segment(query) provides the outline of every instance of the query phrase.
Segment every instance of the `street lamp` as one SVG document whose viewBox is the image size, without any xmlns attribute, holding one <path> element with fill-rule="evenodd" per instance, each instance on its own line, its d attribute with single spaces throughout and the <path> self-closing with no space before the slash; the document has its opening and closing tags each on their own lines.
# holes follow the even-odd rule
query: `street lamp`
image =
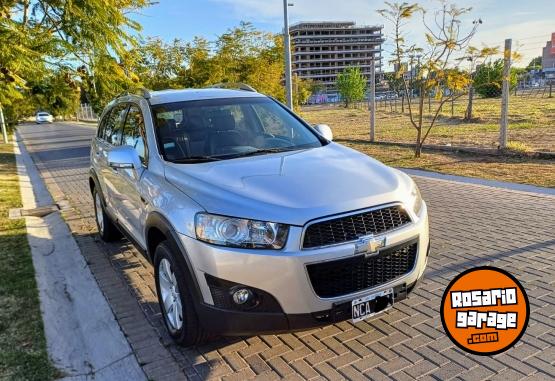
<svg viewBox="0 0 555 381">
<path fill-rule="evenodd" d="M 292 80 L 292 73 L 291 54 L 289 26 L 288 7 L 295 5 L 292 3 L 290 3 L 286 0 L 284 0 L 284 38 L 285 60 L 285 74 L 286 96 L 286 100 L 287 106 L 291 109 L 293 109 L 293 103 Z"/>
</svg>

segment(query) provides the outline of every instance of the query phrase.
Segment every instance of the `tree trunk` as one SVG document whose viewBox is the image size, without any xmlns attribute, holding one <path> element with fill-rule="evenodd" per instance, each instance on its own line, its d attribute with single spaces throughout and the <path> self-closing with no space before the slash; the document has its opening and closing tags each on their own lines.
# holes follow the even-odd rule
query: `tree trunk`
<svg viewBox="0 0 555 381">
<path fill-rule="evenodd" d="M 472 120 L 473 114 L 473 104 L 474 88 L 472 85 L 469 90 L 469 98 L 467 108 L 465 115 L 464 121 L 468 122 Z"/>
<path fill-rule="evenodd" d="M 421 128 L 417 130 L 417 137 L 415 149 L 415 158 L 420 158 L 421 156 L 422 149 L 421 134 L 422 130 Z"/>
</svg>

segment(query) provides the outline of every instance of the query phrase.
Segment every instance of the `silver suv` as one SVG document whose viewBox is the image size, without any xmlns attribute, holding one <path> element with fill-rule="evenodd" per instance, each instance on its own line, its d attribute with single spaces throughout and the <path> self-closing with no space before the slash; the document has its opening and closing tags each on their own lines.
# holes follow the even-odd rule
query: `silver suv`
<svg viewBox="0 0 555 381">
<path fill-rule="evenodd" d="M 92 142 L 90 181 L 99 233 L 105 241 L 118 239 L 122 232 L 153 263 L 160 307 L 169 333 L 181 345 L 195 344 L 214 334 L 241 335 L 299 330 L 350 319 L 356 323 L 390 307 L 407 296 L 424 272 L 429 252 L 427 208 L 415 183 L 406 175 L 354 150 L 333 142 L 330 128 L 324 125 L 311 126 L 276 100 L 243 87 L 239 89 L 174 90 L 122 96 L 110 103 L 102 114 L 97 135 Z"/>
</svg>

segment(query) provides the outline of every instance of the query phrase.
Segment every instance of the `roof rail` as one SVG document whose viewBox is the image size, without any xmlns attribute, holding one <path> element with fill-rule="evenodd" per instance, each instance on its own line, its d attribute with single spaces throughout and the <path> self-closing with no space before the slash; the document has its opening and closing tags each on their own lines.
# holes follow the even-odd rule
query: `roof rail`
<svg viewBox="0 0 555 381">
<path fill-rule="evenodd" d="M 140 91 L 140 95 L 142 95 L 142 97 L 148 100 L 151 99 L 151 94 L 150 90 L 149 90 L 145 88 L 140 88 L 139 91 Z"/>
<path fill-rule="evenodd" d="M 131 92 L 127 90 L 117 95 L 116 98 L 119 98 L 124 96 L 135 95 L 140 96 L 148 100 L 149 99 L 151 98 L 151 94 L 149 90 L 145 88 L 141 88 L 136 91 L 138 92 Z"/>
<path fill-rule="evenodd" d="M 254 88 L 246 84 L 242 83 L 219 83 L 208 87 L 211 88 L 230 89 L 234 89 L 252 92 L 258 92 Z"/>
</svg>

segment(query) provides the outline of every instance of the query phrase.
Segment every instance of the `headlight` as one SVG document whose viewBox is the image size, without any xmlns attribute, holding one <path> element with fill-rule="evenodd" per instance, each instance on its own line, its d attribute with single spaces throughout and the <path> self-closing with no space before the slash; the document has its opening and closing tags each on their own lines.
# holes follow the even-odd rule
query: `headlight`
<svg viewBox="0 0 555 381">
<path fill-rule="evenodd" d="M 218 245 L 245 248 L 257 248 L 278 250 L 284 247 L 287 237 L 289 229 L 287 225 L 276 223 L 235 218 L 209 214 L 207 213 L 198 213 L 195 218 L 195 227 L 197 238 L 202 241 Z"/>
<path fill-rule="evenodd" d="M 410 205 L 412 205 L 413 212 L 417 215 L 419 215 L 422 207 L 423 202 L 420 191 L 416 184 L 417 183 L 413 183 L 410 196 Z"/>
</svg>

